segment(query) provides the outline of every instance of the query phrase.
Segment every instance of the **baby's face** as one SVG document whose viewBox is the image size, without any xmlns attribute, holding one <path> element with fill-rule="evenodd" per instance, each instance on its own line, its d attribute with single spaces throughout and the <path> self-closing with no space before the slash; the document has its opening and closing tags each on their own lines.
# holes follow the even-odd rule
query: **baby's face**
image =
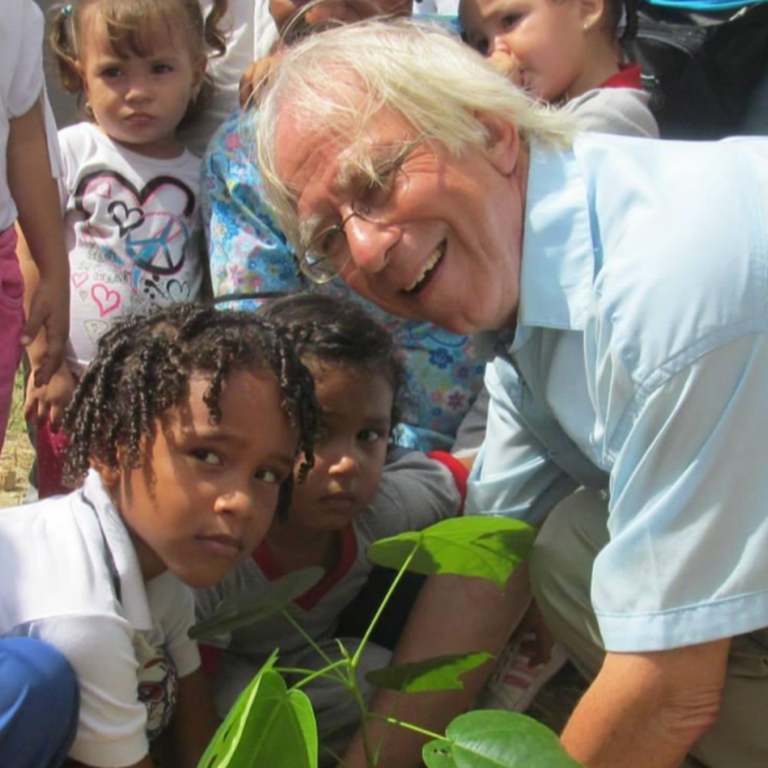
<svg viewBox="0 0 768 768">
<path fill-rule="evenodd" d="M 170 409 L 158 420 L 155 440 L 145 444 L 141 467 L 102 470 L 102 477 L 132 537 L 146 581 L 168 569 L 190 586 L 204 588 L 215 585 L 238 563 L 250 556 L 266 534 L 276 510 L 280 484 L 292 474 L 298 437 L 281 406 L 282 394 L 276 377 L 270 372 L 233 371 L 226 377 L 220 397 L 221 421 L 212 423 L 209 409 L 203 399 L 211 380 L 202 374 L 191 378 L 189 399 Z"/>
<path fill-rule="evenodd" d="M 588 52 L 585 43 L 584 14 L 580 0 L 461 0 L 460 14 L 464 40 L 492 61 L 497 68 L 519 86 L 538 98 L 548 101 L 556 101 L 564 97 L 578 95 L 572 90 L 583 76 L 587 64 Z"/>
<path fill-rule="evenodd" d="M 391 426 L 393 391 L 389 381 L 379 373 L 360 368 L 318 364 L 309 365 L 315 379 L 316 393 L 322 412 L 323 430 L 315 446 L 315 464 L 304 483 L 295 483 L 289 516 L 289 523 L 309 531 L 327 531 L 340 530 L 368 507 L 378 487 L 385 462 Z"/>
</svg>

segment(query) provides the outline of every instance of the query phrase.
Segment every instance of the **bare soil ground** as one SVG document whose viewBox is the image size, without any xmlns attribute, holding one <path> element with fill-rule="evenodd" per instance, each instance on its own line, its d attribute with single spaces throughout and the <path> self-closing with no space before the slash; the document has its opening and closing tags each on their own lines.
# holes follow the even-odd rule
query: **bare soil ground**
<svg viewBox="0 0 768 768">
<path fill-rule="evenodd" d="M 34 453 L 28 439 L 23 418 L 23 383 L 21 374 L 17 374 L 13 406 L 4 444 L 0 458 L 0 507 L 12 506 L 23 502 L 28 486 L 28 472 L 33 460 Z"/>
</svg>

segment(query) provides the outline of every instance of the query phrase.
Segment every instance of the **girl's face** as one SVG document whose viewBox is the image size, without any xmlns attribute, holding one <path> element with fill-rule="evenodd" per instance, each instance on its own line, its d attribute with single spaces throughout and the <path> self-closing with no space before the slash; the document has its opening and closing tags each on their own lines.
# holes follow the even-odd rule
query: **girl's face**
<svg viewBox="0 0 768 768">
<path fill-rule="evenodd" d="M 139 56 L 129 50 L 120 56 L 110 44 L 107 24 L 99 12 L 96 3 L 84 9 L 80 24 L 80 38 L 85 41 L 80 66 L 85 93 L 96 122 L 103 132 L 118 143 L 138 153 L 151 157 L 164 158 L 177 156 L 181 151 L 175 137 L 177 128 L 202 82 L 205 66 L 205 57 L 193 55 L 183 30 L 173 29 L 168 25 L 160 24 L 146 31 L 147 55 Z"/>
<path fill-rule="evenodd" d="M 587 76 L 589 51 L 586 45 L 585 24 L 589 27 L 597 22 L 592 0 L 463 0 L 459 9 L 466 41 L 483 55 L 490 56 L 499 67 L 510 75 L 515 83 L 535 96 L 546 101 L 556 101 L 567 96 L 573 98 L 593 86 L 581 87 Z"/>
<path fill-rule="evenodd" d="M 251 555 L 263 538 L 272 521 L 277 506 L 280 484 L 292 474 L 299 435 L 281 408 L 281 391 L 272 373 L 236 371 L 229 373 L 220 396 L 221 422 L 213 424 L 203 397 L 210 380 L 202 375 L 191 377 L 189 399 L 168 411 L 158 420 L 156 438 L 143 455 L 140 468 L 101 469 L 101 475 L 133 539 L 145 581 L 169 569 L 191 587 L 206 588 L 218 583 L 231 568 Z"/>
<path fill-rule="evenodd" d="M 390 431 L 393 402 L 393 390 L 388 380 L 379 373 L 362 368 L 309 362 L 315 380 L 316 394 L 322 413 L 323 430 L 315 445 L 315 464 L 304 483 L 295 483 L 287 524 L 308 531 L 327 532 L 341 529 L 368 507 L 378 487 L 385 462 Z"/>
</svg>

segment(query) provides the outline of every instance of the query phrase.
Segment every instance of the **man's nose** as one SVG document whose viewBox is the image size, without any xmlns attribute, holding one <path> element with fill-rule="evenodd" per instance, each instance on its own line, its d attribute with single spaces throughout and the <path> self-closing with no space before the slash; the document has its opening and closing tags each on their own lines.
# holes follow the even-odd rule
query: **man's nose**
<svg viewBox="0 0 768 768">
<path fill-rule="evenodd" d="M 368 273 L 376 273 L 381 271 L 386 267 L 390 250 L 399 240 L 401 235 L 399 227 L 365 220 L 359 216 L 354 216 L 348 220 L 345 226 L 345 234 L 351 258 L 357 268 Z"/>
</svg>

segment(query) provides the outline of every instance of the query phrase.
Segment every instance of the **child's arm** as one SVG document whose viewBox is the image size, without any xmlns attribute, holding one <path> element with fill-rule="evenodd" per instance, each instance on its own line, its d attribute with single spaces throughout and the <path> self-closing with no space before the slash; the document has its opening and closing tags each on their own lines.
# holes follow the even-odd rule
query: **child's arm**
<svg viewBox="0 0 768 768">
<path fill-rule="evenodd" d="M 39 273 L 39 283 L 32 296 L 28 317 L 23 333 L 23 341 L 26 345 L 36 338 L 41 328 L 45 328 L 45 349 L 41 350 L 39 366 L 34 372 L 36 383 L 43 386 L 61 365 L 69 327 L 69 267 L 64 242 L 58 187 L 51 173 L 42 104 L 39 99 L 28 112 L 10 121 L 7 149 L 9 187 L 18 211 L 18 220 Z"/>
<path fill-rule="evenodd" d="M 53 431 L 57 430 L 63 417 L 64 412 L 72 397 L 76 384 L 68 364 L 65 360 L 46 385 L 38 386 L 33 375 L 27 380 L 24 410 L 24 418 L 28 421 L 34 418 L 41 422 L 49 417 Z M 36 292 L 39 281 L 39 273 L 23 234 L 19 229 L 18 236 L 17 254 L 25 285 L 25 309 L 29 317 L 32 298 Z M 43 362 L 47 346 L 45 329 L 41 329 L 35 338 L 27 347 L 27 353 L 32 371 L 38 370 Z"/>
</svg>

